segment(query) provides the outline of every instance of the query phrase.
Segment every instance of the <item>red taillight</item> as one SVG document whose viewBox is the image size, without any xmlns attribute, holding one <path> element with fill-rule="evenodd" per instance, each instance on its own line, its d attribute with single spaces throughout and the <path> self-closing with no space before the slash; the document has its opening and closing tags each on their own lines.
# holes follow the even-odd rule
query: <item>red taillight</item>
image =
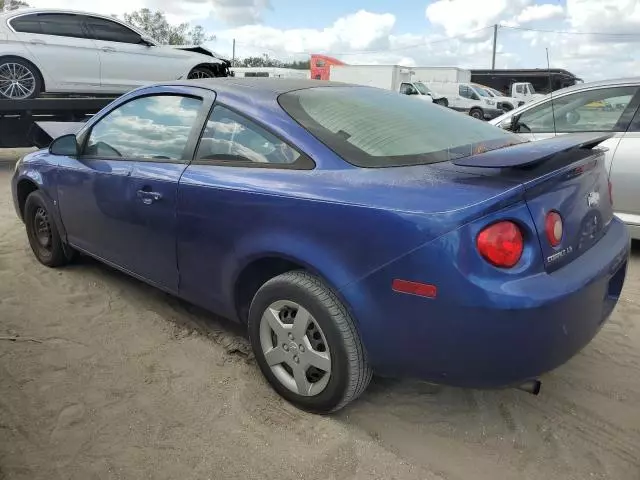
<svg viewBox="0 0 640 480">
<path fill-rule="evenodd" d="M 611 181 L 609 180 L 608 184 L 609 192 L 610 202 L 612 206 L 613 204 L 613 191 L 612 193 L 613 186 Z"/>
<path fill-rule="evenodd" d="M 563 225 L 561 216 L 555 211 L 550 211 L 547 215 L 545 221 L 545 231 L 547 239 L 551 246 L 555 247 L 559 245 L 562 239 L 563 231 Z"/>
<path fill-rule="evenodd" d="M 521 230 L 515 223 L 508 221 L 502 221 L 492 224 L 481 231 L 477 238 L 477 248 L 482 257 L 494 266 L 505 268 L 510 268 L 517 264 L 522 254 L 524 246 L 523 236 Z"/>
</svg>

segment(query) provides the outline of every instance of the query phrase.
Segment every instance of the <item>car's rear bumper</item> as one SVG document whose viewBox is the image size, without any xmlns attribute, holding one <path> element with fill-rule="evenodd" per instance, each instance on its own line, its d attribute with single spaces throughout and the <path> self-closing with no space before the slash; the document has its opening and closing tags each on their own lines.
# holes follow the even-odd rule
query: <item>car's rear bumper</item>
<svg viewBox="0 0 640 480">
<path fill-rule="evenodd" d="M 471 262 L 463 251 L 454 259 L 456 274 L 455 281 L 448 285 L 454 275 L 449 272 L 440 277 L 443 296 L 430 299 L 400 294 L 391 291 L 389 275 L 394 276 L 392 265 L 341 291 L 355 315 L 371 362 L 378 374 L 418 377 L 432 382 L 479 388 L 488 388 L 512 385 L 538 376 L 563 364 L 589 343 L 599 330 L 616 305 L 625 277 L 630 246 L 629 232 L 621 221 L 614 219 L 607 234 L 593 247 L 571 263 L 550 274 L 544 272 L 501 282 L 486 281 L 463 268 Z M 418 250 L 402 260 L 401 272 L 420 262 Z M 438 278 L 437 272 L 427 272 L 425 277 Z M 482 295 L 477 295 L 480 284 L 483 289 Z M 446 290 L 456 289 L 450 296 Z"/>
</svg>

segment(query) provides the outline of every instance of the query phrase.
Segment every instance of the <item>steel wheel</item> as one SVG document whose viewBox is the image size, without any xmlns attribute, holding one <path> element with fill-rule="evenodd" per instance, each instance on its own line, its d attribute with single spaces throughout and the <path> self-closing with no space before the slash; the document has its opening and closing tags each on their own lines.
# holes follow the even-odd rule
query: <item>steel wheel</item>
<svg viewBox="0 0 640 480">
<path fill-rule="evenodd" d="M 51 227 L 49 221 L 48 214 L 44 208 L 40 207 L 36 211 L 34 217 L 34 222 L 35 236 L 40 247 L 50 252 L 52 245 L 52 236 Z"/>
<path fill-rule="evenodd" d="M 35 74 L 26 66 L 19 63 L 11 62 L 0 64 L 0 94 L 6 98 L 11 99 L 24 99 L 32 97 L 36 91 L 37 83 Z"/>
<path fill-rule="evenodd" d="M 331 377 L 331 355 L 326 338 L 318 323 L 308 311 L 298 304 L 292 301 L 281 300 L 273 303 L 264 311 L 260 323 L 260 344 L 267 363 L 278 381 L 290 391 L 302 396 L 312 396 L 317 395 L 325 389 Z"/>
</svg>

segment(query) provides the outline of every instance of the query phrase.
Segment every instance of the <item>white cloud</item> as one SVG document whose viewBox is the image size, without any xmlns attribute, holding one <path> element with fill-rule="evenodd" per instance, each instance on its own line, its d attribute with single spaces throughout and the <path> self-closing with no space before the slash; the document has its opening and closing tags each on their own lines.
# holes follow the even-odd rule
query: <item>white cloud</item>
<svg viewBox="0 0 640 480">
<path fill-rule="evenodd" d="M 464 35 L 476 30 L 496 24 L 509 19 L 517 15 L 533 1 L 531 0 L 437 0 L 426 7 L 426 17 L 432 24 L 442 27 L 448 36 Z"/>
<path fill-rule="evenodd" d="M 521 13 L 515 17 L 515 21 L 519 23 L 526 23 L 536 21 L 548 20 L 554 18 L 562 17 L 564 14 L 564 10 L 561 5 L 553 4 L 539 4 L 535 5 L 526 6 Z"/>
<path fill-rule="evenodd" d="M 637 34 L 640 27 L 640 3 L 636 0 L 567 0 L 567 18 L 571 26 L 577 31 L 596 32 L 625 33 L 630 33 Z"/>
</svg>

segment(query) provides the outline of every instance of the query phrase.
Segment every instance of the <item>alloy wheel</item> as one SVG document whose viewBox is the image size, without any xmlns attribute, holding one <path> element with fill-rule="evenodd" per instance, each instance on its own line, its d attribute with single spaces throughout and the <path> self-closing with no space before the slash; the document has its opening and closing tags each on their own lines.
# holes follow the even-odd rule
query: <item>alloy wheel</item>
<svg viewBox="0 0 640 480">
<path fill-rule="evenodd" d="M 310 312 L 295 302 L 284 300 L 273 302 L 264 312 L 260 322 L 260 344 L 266 361 L 275 376 L 281 384 L 291 391 L 302 396 L 314 396 L 322 392 L 329 382 L 331 374 L 331 355 L 326 337 L 319 325 Z"/>
<path fill-rule="evenodd" d="M 18 63 L 5 63 L 0 65 L 0 94 L 9 99 L 24 99 L 32 96 L 36 88 L 36 79 L 32 71 L 27 67 Z"/>
</svg>

